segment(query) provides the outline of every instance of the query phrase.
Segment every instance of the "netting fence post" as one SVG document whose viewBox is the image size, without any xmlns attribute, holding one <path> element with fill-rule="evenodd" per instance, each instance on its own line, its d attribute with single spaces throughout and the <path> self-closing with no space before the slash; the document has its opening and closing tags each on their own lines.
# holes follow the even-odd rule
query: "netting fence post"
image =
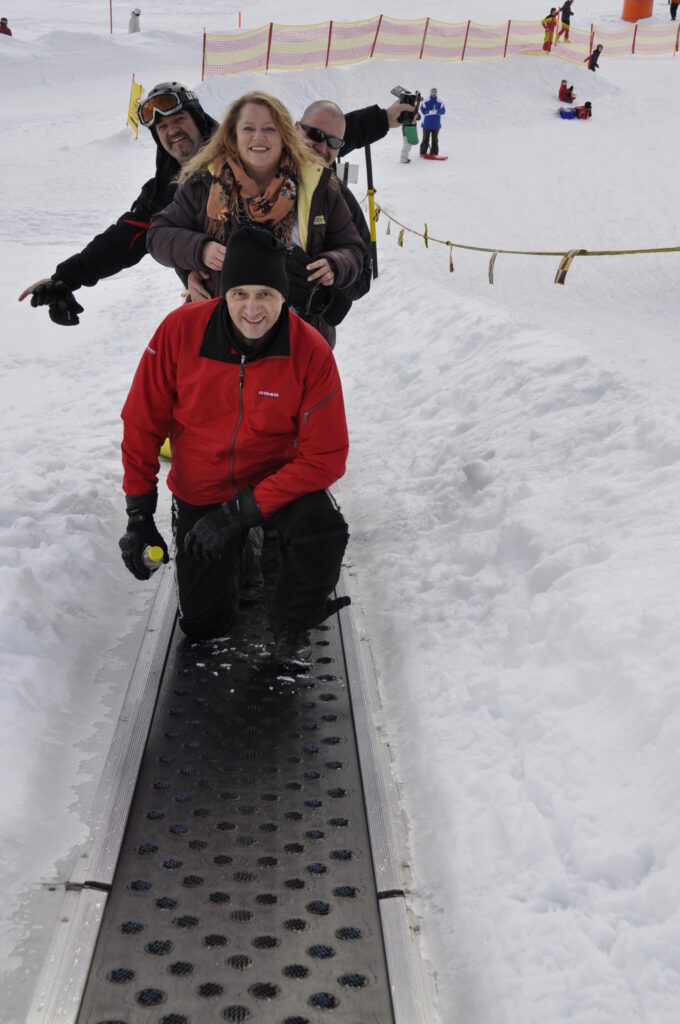
<svg viewBox="0 0 680 1024">
<path fill-rule="evenodd" d="M 471 22 L 468 20 L 463 48 L 461 56 L 461 61 L 465 60 L 464 59 L 465 53 L 470 27 Z"/>
<path fill-rule="evenodd" d="M 676 36 L 676 41 L 674 55 L 678 52 L 678 50 L 680 43 L 680 25 L 679 27 Z"/>
<path fill-rule="evenodd" d="M 203 43 L 202 64 L 201 81 L 205 81 L 205 73 L 206 51 L 206 31 L 204 27 L 203 34 Z"/>
<path fill-rule="evenodd" d="M 333 22 L 334 21 L 330 20 L 329 25 L 329 29 L 327 49 L 326 59 L 325 66 L 328 67 L 329 57 L 331 45 Z"/>
<path fill-rule="evenodd" d="M 633 36 L 631 53 L 634 55 L 635 51 L 635 44 L 638 27 L 637 23 L 636 23 Z"/>
<path fill-rule="evenodd" d="M 511 20 L 508 20 L 508 24 L 506 34 L 505 44 L 503 57 L 505 58 L 507 54 L 508 43 L 511 24 Z"/>
<path fill-rule="evenodd" d="M 380 14 L 378 23 L 375 35 L 369 56 L 369 60 L 373 57 L 374 51 L 376 46 L 381 25 L 383 17 L 384 15 Z"/>
<path fill-rule="evenodd" d="M 270 22 L 268 38 L 267 54 L 266 61 L 266 72 L 268 71 L 273 31 L 273 24 L 274 23 Z"/>
<path fill-rule="evenodd" d="M 419 60 L 422 60 L 427 33 L 428 31 L 430 18 L 426 16 L 426 21 L 422 40 L 419 57 Z"/>
</svg>

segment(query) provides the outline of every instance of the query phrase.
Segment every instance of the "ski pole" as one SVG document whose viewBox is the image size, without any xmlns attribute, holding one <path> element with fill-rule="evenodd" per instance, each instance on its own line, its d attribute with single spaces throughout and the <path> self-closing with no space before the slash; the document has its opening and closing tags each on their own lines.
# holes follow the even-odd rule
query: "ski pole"
<svg viewBox="0 0 680 1024">
<path fill-rule="evenodd" d="M 377 249 L 375 223 L 375 207 L 374 200 L 375 190 L 373 186 L 372 167 L 370 144 L 366 144 L 365 149 L 367 180 L 367 187 L 369 214 L 369 222 L 371 241 L 373 268 L 373 279 L 377 278 L 378 273 Z"/>
</svg>

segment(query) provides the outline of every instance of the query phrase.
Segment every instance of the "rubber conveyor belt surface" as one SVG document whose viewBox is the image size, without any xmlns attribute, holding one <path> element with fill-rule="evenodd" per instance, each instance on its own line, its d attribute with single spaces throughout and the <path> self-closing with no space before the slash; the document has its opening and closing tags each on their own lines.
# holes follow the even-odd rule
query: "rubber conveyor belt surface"
<svg viewBox="0 0 680 1024">
<path fill-rule="evenodd" d="M 225 640 L 193 645 L 175 630 L 123 843 L 80 1011 L 79 1024 L 203 1024 L 214 1021 L 248 1021 L 261 1024 L 390 1024 L 394 1021 L 338 617 L 312 631 L 313 659 L 310 669 L 280 675 L 273 667 L 262 607 L 244 610 L 234 634 Z"/>
</svg>

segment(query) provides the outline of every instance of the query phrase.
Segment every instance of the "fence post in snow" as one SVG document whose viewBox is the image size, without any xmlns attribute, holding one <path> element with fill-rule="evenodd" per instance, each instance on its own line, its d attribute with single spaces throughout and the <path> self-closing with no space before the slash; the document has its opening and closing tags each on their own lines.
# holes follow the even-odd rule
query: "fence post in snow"
<svg viewBox="0 0 680 1024">
<path fill-rule="evenodd" d="M 270 22 L 268 37 L 267 53 L 266 60 L 266 66 L 265 70 L 268 71 L 270 56 L 271 47 L 273 30 L 273 24 L 274 23 Z"/>
<path fill-rule="evenodd" d="M 636 37 L 638 29 L 638 24 L 636 23 L 634 30 L 634 34 L 633 36 L 631 53 L 634 54 L 635 52 L 635 45 Z"/>
<path fill-rule="evenodd" d="M 374 279 L 378 276 L 377 247 L 375 225 L 375 214 L 374 197 L 375 191 L 373 186 L 372 167 L 370 144 L 365 144 L 365 151 L 367 178 L 367 183 L 369 214 L 369 222 L 371 241 L 371 245 L 373 260 L 373 268 L 372 275 Z"/>
<path fill-rule="evenodd" d="M 379 33 L 383 17 L 384 15 L 380 14 L 376 31 L 375 35 L 369 56 L 370 60 L 373 56 Z"/>
<path fill-rule="evenodd" d="M 471 22 L 468 20 L 463 48 L 461 56 L 461 61 L 465 60 L 464 59 L 465 53 L 470 27 Z"/>
<path fill-rule="evenodd" d="M 330 20 L 329 25 L 329 29 L 327 49 L 326 59 L 325 66 L 328 67 L 329 57 L 330 52 L 333 22 L 334 21 Z"/>
<path fill-rule="evenodd" d="M 429 15 L 426 19 L 424 31 L 419 56 L 419 60 L 422 60 L 426 38 L 429 26 L 429 22 L 430 20 Z"/>
<path fill-rule="evenodd" d="M 201 81 L 205 81 L 205 73 L 206 51 L 206 31 L 204 26 L 203 35 L 203 45 L 202 62 L 202 66 Z"/>
<path fill-rule="evenodd" d="M 507 27 L 505 44 L 503 57 L 505 58 L 507 54 L 508 43 L 511 24 L 511 20 L 508 20 L 508 24 Z"/>
</svg>

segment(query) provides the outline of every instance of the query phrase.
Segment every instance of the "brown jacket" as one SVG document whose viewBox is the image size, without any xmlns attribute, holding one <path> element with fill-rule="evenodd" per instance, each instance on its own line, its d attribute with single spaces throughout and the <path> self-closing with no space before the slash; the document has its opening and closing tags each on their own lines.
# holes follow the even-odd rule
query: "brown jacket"
<svg viewBox="0 0 680 1024">
<path fill-rule="evenodd" d="M 362 271 L 366 246 L 353 222 L 351 212 L 344 199 L 337 179 L 332 171 L 317 164 L 308 164 L 301 167 L 297 206 L 297 224 L 302 246 L 312 259 L 326 257 L 332 265 L 335 275 L 334 288 L 345 288 L 356 281 Z M 152 219 L 147 235 L 147 249 L 157 261 L 180 271 L 206 270 L 201 257 L 205 243 L 212 240 L 208 230 L 207 202 L 213 176 L 207 171 L 191 178 L 179 187 L 172 202 Z M 323 334 L 333 347 L 336 330 L 319 317 L 310 316 L 305 318 Z M 203 283 L 215 298 L 220 295 L 220 271 L 209 270 L 210 278 Z"/>
</svg>

